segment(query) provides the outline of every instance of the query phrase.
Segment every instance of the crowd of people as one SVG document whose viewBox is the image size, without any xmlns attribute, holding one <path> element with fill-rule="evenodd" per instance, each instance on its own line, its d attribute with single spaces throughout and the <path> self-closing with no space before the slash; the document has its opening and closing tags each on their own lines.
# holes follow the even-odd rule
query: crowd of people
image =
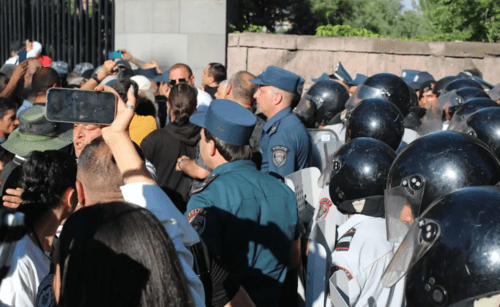
<svg viewBox="0 0 500 307">
<path fill-rule="evenodd" d="M 352 78 L 340 62 L 333 73 L 324 73 L 306 90 L 302 76 L 274 65 L 257 75 L 242 70 L 229 77 L 221 63 L 208 63 L 201 76 L 201 87 L 195 87 L 195 77 L 190 67 L 180 62 L 163 71 L 155 62 L 145 63 L 123 48 L 120 58 L 106 61 L 95 69 L 91 63 L 79 63 L 71 70 L 67 63 L 45 56 L 40 43 L 31 43 L 20 58 L 16 50 L 0 70 L 0 144 L 2 207 L 24 214 L 25 233 L 12 250 L 1 249 L 1 258 L 11 257 L 3 271 L 0 287 L 0 306 L 392 306 L 500 306 L 500 245 L 496 244 L 500 231 L 500 191 L 495 187 L 500 181 L 500 87 L 486 82 L 476 68 L 436 80 L 428 72 L 404 70 L 400 77 L 386 72 Z M 81 121 L 48 121 L 46 113 L 51 88 L 113 93 L 116 98 L 116 116 L 110 125 Z M 317 196 L 290 186 L 297 174 L 317 187 Z M 312 142 L 312 136 L 319 131 L 329 134 L 321 143 Z M 306 177 L 306 171 L 320 167 L 320 178 Z M 326 151 L 329 141 L 337 144 L 333 152 Z M 307 216 L 304 203 L 315 212 Z M 320 161 L 312 157 L 314 152 L 320 152 Z"/>
</svg>

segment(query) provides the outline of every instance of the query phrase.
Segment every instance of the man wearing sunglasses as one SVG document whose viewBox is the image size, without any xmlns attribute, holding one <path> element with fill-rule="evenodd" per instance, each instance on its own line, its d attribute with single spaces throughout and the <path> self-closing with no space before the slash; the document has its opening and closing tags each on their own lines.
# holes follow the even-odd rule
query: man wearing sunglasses
<svg viewBox="0 0 500 307">
<path fill-rule="evenodd" d="M 187 83 L 192 86 L 194 86 L 195 78 L 190 67 L 185 64 L 179 63 L 172 66 L 169 71 L 167 71 L 163 74 L 153 79 L 154 82 L 161 82 L 159 90 L 160 94 L 168 98 L 170 92 L 170 88 L 175 85 L 179 83 Z M 212 97 L 207 93 L 201 90 L 197 90 L 198 94 L 197 95 L 198 109 L 202 110 L 208 106 L 212 100 Z"/>
</svg>

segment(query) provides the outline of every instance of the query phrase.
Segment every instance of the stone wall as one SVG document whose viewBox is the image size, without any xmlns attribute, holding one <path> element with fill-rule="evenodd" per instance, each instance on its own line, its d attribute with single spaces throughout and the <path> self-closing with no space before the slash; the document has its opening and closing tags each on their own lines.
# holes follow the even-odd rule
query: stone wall
<svg viewBox="0 0 500 307">
<path fill-rule="evenodd" d="M 275 65 L 292 71 L 306 78 L 306 88 L 312 84 L 311 78 L 318 78 L 323 72 L 332 73 L 339 60 L 354 79 L 356 73 L 371 75 L 381 72 L 389 72 L 400 76 L 403 69 L 410 69 L 428 71 L 437 79 L 450 75 L 454 75 L 466 69 L 477 68 L 483 73 L 483 78 L 493 84 L 500 83 L 500 44 L 465 42 L 420 42 L 360 37 L 326 37 L 246 33 L 228 35 L 227 63 L 229 76 L 240 70 L 247 70 L 255 74 L 259 74 L 269 65 Z"/>
<path fill-rule="evenodd" d="M 201 78 L 201 73 L 207 64 L 211 62 L 225 63 L 226 57 L 226 0 L 116 0 L 115 33 L 115 45 L 117 49 L 124 48 L 130 51 L 134 57 L 149 62 L 153 57 L 163 70 L 178 62 L 185 63 L 191 67 L 196 78 L 195 83 L 200 86 Z"/>
</svg>

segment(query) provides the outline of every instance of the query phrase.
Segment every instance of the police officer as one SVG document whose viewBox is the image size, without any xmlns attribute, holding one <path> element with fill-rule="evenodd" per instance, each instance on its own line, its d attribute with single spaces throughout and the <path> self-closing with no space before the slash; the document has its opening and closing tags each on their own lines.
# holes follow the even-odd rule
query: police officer
<svg viewBox="0 0 500 307">
<path fill-rule="evenodd" d="M 453 192 L 436 200 L 422 216 L 414 223 L 401 245 L 407 247 L 399 249 L 383 278 L 383 284 L 390 286 L 407 273 L 405 291 L 408 306 L 437 306 L 441 307 L 452 306 L 498 306 L 500 301 L 500 283 L 498 277 L 500 273 L 500 263 L 498 259 L 500 248 L 497 239 L 500 235 L 499 219 L 500 213 L 500 190 L 490 187 L 468 187 Z"/>
<path fill-rule="evenodd" d="M 200 153 L 204 163 L 213 170 L 204 182 L 194 190 L 187 206 L 187 216 L 189 221 L 206 243 L 212 252 L 221 259 L 222 264 L 239 280 L 257 306 L 274 306 L 286 274 L 288 264 L 296 265 L 300 260 L 300 248 L 297 230 L 297 208 L 295 195 L 286 185 L 275 178 L 258 171 L 254 163 L 250 161 L 251 155 L 249 140 L 256 123 L 255 117 L 250 111 L 233 101 L 227 100 L 213 100 L 206 113 L 193 114 L 190 118 L 191 122 L 201 127 Z"/>
<path fill-rule="evenodd" d="M 386 226 L 384 219 L 384 191 L 390 167 L 396 156 L 395 152 L 386 144 L 372 138 L 358 138 L 345 143 L 334 155 L 334 171 L 329 184 L 329 191 L 331 202 L 342 212 L 349 214 L 349 219 L 339 226 L 336 244 L 331 256 L 330 275 L 340 272 L 347 276 L 347 306 L 402 306 L 403 300 L 403 282 L 393 289 L 384 288 L 380 282 L 381 277 L 391 260 L 397 247 L 393 244 L 387 241 Z M 318 212 L 318 220 L 322 217 L 327 208 Z"/>
<path fill-rule="evenodd" d="M 262 153 L 262 164 L 261 171 L 271 173 L 275 173 L 284 177 L 298 170 L 305 168 L 309 166 L 311 143 L 309 136 L 304 126 L 296 115 L 292 113 L 292 102 L 299 91 L 303 83 L 303 79 L 299 76 L 291 72 L 275 66 L 270 66 L 255 79 L 250 81 L 260 86 L 254 96 L 256 100 L 258 108 L 267 118 L 267 122 L 264 126 L 260 146 Z"/>
<path fill-rule="evenodd" d="M 388 235 L 388 239 L 394 242 L 401 242 L 416 218 L 436 199 L 457 189 L 470 186 L 495 185 L 500 179 L 500 163 L 492 151 L 481 141 L 471 136 L 452 131 L 442 131 L 429 134 L 418 139 L 411 144 L 400 153 L 393 163 L 389 172 L 384 201 Z"/>
</svg>

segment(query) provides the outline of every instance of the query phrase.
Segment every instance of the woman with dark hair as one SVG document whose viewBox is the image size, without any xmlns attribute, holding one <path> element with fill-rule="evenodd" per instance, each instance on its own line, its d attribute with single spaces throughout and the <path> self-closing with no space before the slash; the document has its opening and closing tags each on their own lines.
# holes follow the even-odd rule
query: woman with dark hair
<svg viewBox="0 0 500 307">
<path fill-rule="evenodd" d="M 67 221 L 61 234 L 55 254 L 56 271 L 53 286 L 56 301 L 60 307 L 93 306 L 118 307 L 193 306 L 184 275 L 171 240 L 161 222 L 148 210 L 135 205 L 121 202 L 116 202 L 86 207 L 73 214 Z"/>
<path fill-rule="evenodd" d="M 157 171 L 158 182 L 159 186 L 163 189 L 180 211 L 184 213 L 186 209 L 192 179 L 181 172 L 176 172 L 175 167 L 178 158 L 184 155 L 194 159 L 196 158 L 196 147 L 200 138 L 199 127 L 189 122 L 189 117 L 195 112 L 197 104 L 197 90 L 186 83 L 180 83 L 172 87 L 167 104 L 170 117 L 170 123 L 162 129 L 155 130 L 151 133 L 142 141 L 141 146 L 146 158 L 154 165 Z"/>
<path fill-rule="evenodd" d="M 2 306 L 34 306 L 38 287 L 41 281 L 49 272 L 54 236 L 60 224 L 74 211 L 77 204 L 76 188 L 75 188 L 77 168 L 75 159 L 70 155 L 60 151 L 51 150 L 42 152 L 38 151 L 31 152 L 22 167 L 22 173 L 21 186 L 24 191 L 22 195 L 23 202 L 17 209 L 24 214 L 27 231 L 27 235 L 17 242 L 9 271 L 0 286 L 0 301 Z"/>
</svg>

